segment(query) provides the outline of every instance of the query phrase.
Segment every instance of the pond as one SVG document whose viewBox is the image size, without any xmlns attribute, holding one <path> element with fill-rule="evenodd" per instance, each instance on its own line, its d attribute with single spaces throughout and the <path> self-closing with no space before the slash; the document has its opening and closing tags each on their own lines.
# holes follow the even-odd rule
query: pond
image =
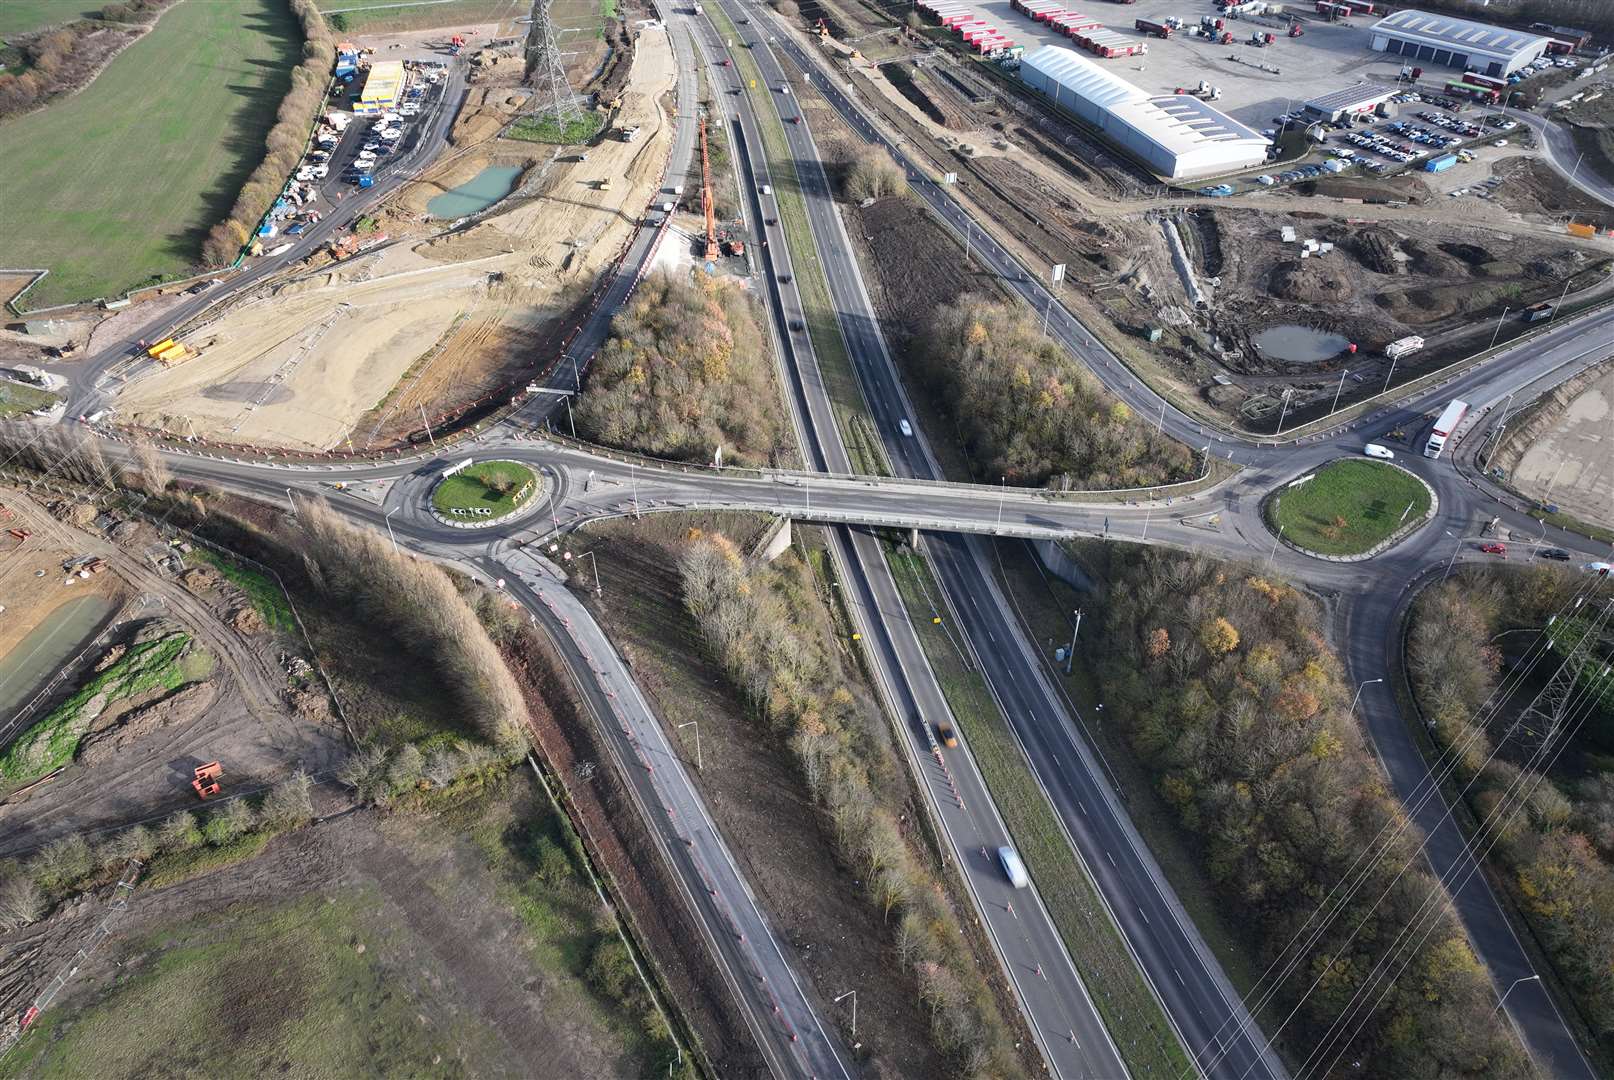
<svg viewBox="0 0 1614 1080">
<path fill-rule="evenodd" d="M 0 720 L 8 720 L 60 667 L 80 649 L 117 605 L 114 599 L 96 595 L 75 597 L 58 606 L 0 660 Z"/>
<path fill-rule="evenodd" d="M 509 195 L 522 171 L 521 166 L 489 166 L 468 182 L 434 197 L 427 204 L 427 212 L 433 218 L 453 220 L 479 212 Z"/>
<path fill-rule="evenodd" d="M 1333 358 L 1345 350 L 1350 343 L 1349 339 L 1342 335 L 1294 324 L 1281 324 L 1264 329 L 1251 338 L 1251 342 L 1263 358 L 1295 363 L 1319 363 Z"/>
</svg>

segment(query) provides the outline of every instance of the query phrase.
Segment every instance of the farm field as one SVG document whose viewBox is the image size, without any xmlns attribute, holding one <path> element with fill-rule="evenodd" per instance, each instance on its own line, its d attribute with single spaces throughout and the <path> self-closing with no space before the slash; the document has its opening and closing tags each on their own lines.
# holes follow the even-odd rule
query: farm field
<svg viewBox="0 0 1614 1080">
<path fill-rule="evenodd" d="M 286 5 L 278 0 L 243 0 L 227 4 L 188 0 L 165 13 L 155 28 L 125 51 L 80 94 L 0 126 L 6 153 L 0 156 L 0 235 L 5 235 L 7 264 L 52 271 L 25 299 L 30 308 L 113 295 L 156 278 L 183 276 L 195 261 L 208 228 L 227 213 L 246 174 L 262 159 L 262 140 L 289 85 L 290 70 L 301 58 L 301 35 Z"/>
<path fill-rule="evenodd" d="M 525 0 L 407 0 L 327 0 L 319 5 L 334 30 L 370 34 L 408 31 L 441 27 L 446 28 L 499 23 L 500 34 L 516 30 L 514 19 L 530 14 L 531 4 Z"/>
<path fill-rule="evenodd" d="M 26 33 L 48 26 L 69 21 L 96 13 L 101 5 L 81 0 L 5 0 L 0 6 L 0 38 L 6 35 Z"/>
</svg>

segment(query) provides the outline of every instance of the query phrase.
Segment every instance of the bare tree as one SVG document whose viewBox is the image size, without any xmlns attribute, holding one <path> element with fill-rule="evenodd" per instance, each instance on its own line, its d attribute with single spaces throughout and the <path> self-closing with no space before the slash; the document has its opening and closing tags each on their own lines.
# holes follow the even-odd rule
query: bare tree
<svg viewBox="0 0 1614 1080">
<path fill-rule="evenodd" d="M 35 922 L 43 913 L 46 906 L 46 899 L 38 884 L 29 875 L 15 868 L 0 881 L 0 929 L 10 930 Z"/>
<path fill-rule="evenodd" d="M 888 155 L 878 149 L 870 148 L 862 151 L 849 169 L 846 180 L 846 196 L 853 201 L 860 202 L 870 199 L 878 199 L 904 192 L 906 178 L 903 171 Z"/>
<path fill-rule="evenodd" d="M 291 828 L 304 824 L 314 815 L 311 797 L 311 782 L 307 773 L 299 769 L 285 780 L 275 785 L 265 799 L 262 809 L 262 819 L 268 827 L 276 830 Z"/>
</svg>

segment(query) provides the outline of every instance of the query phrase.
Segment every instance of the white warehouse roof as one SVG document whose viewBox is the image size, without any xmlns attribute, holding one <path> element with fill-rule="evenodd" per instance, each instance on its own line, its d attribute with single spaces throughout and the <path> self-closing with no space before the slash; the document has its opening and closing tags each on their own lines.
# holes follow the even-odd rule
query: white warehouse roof
<svg viewBox="0 0 1614 1080">
<path fill-rule="evenodd" d="M 1542 35 L 1475 22 L 1451 16 L 1407 9 L 1385 17 L 1371 27 L 1370 33 L 1392 35 L 1403 40 L 1411 40 L 1437 48 L 1502 57 L 1543 50 L 1546 40 Z"/>
<path fill-rule="evenodd" d="M 1045 45 L 1022 57 L 1022 67 L 1030 66 L 1061 85 L 1062 89 L 1100 107 L 1112 107 L 1126 102 L 1147 100 L 1148 95 L 1140 88 L 1081 56 L 1073 50 L 1053 45 Z"/>
<path fill-rule="evenodd" d="M 1145 162 L 1156 174 L 1176 180 L 1227 173 L 1265 162 L 1270 140 L 1202 100 L 1191 96 L 1154 96 L 1069 49 L 1048 45 L 1022 57 L 1021 79 L 1069 112 L 1100 130 L 1113 142 Z"/>
</svg>

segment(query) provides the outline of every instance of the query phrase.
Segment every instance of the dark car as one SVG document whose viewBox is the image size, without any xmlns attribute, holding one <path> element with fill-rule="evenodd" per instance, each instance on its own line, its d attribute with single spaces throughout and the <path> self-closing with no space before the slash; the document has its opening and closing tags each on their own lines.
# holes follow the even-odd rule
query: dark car
<svg viewBox="0 0 1614 1080">
<path fill-rule="evenodd" d="M 1569 553 L 1563 549 L 1553 548 L 1546 548 L 1539 551 L 1538 557 L 1555 561 L 1569 561 L 1571 557 Z"/>
<path fill-rule="evenodd" d="M 792 332 L 800 333 L 804 331 L 805 327 L 803 323 L 797 320 L 793 320 L 789 323 L 789 327 Z"/>
</svg>

